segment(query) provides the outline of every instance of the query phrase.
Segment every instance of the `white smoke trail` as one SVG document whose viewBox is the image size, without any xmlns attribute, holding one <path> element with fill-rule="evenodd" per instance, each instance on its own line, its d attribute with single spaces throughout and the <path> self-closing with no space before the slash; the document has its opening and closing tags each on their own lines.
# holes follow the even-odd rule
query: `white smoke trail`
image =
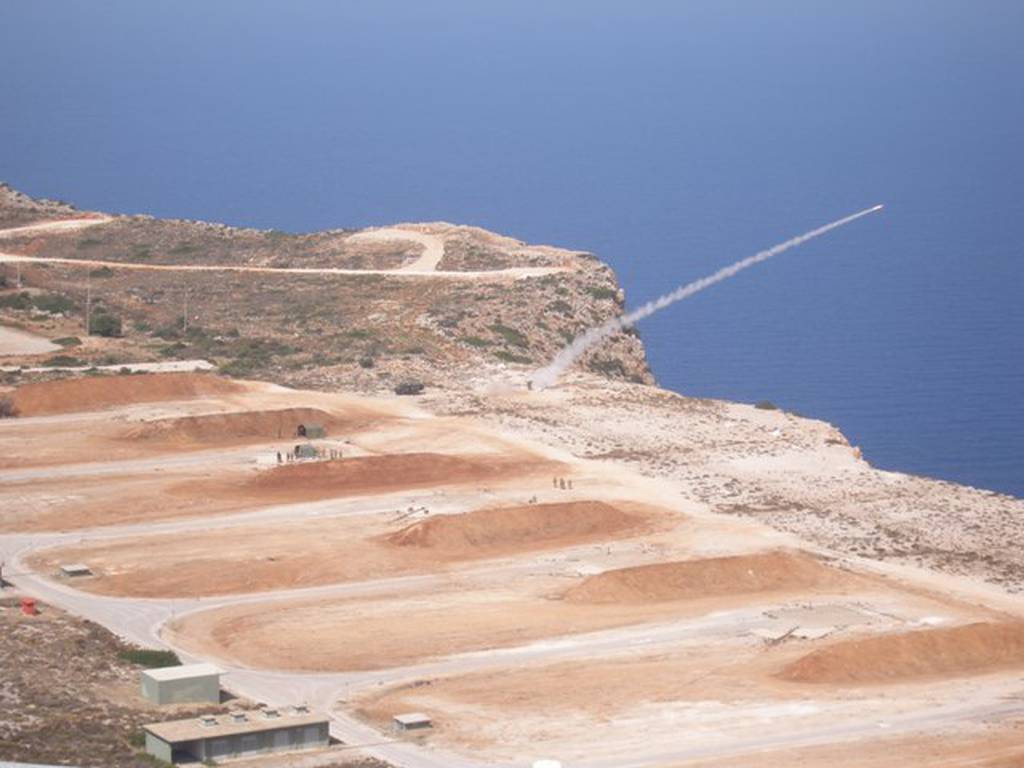
<svg viewBox="0 0 1024 768">
<path fill-rule="evenodd" d="M 564 371 L 568 368 L 587 350 L 618 332 L 672 304 L 687 298 L 748 268 L 822 235 L 882 209 L 883 205 L 876 205 L 805 233 L 721 269 L 711 275 L 682 286 L 626 314 L 609 320 L 588 330 L 562 349 L 548 365 L 536 371 L 529 379 L 534 389 L 543 389 L 554 384 Z"/>
</svg>

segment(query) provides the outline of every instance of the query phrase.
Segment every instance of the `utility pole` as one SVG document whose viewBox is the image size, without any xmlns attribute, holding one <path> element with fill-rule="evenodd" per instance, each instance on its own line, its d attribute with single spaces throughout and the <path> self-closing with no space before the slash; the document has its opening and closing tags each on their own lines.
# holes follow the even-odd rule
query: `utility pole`
<svg viewBox="0 0 1024 768">
<path fill-rule="evenodd" d="M 21 290 L 22 285 L 21 264 L 20 262 L 16 262 L 16 287 Z"/>
<path fill-rule="evenodd" d="M 183 334 L 187 334 L 188 328 L 188 292 L 186 288 L 184 292 L 183 311 Z"/>
<path fill-rule="evenodd" d="M 91 281 L 87 275 L 87 286 L 86 284 L 87 292 L 86 300 L 85 321 L 85 332 L 87 336 L 91 335 Z"/>
</svg>

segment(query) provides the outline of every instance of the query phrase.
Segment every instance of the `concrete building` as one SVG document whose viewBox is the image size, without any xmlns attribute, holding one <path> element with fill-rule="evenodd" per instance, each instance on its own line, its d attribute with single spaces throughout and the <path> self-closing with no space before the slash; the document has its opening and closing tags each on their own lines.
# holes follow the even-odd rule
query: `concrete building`
<svg viewBox="0 0 1024 768">
<path fill-rule="evenodd" d="M 87 576 L 92 576 L 92 571 L 88 566 L 83 564 L 61 564 L 60 569 L 61 575 L 69 578 Z"/>
<path fill-rule="evenodd" d="M 402 731 L 407 731 L 432 728 L 432 723 L 431 718 L 424 714 L 418 713 L 410 713 L 400 714 L 393 717 L 393 726 L 395 730 Z"/>
<path fill-rule="evenodd" d="M 236 712 L 226 715 L 210 716 L 152 724 L 144 726 L 147 753 L 167 762 L 184 761 L 212 761 L 270 753 L 325 747 L 329 745 L 329 722 L 326 717 L 310 713 L 306 707 L 295 707 L 284 710 L 268 709 L 250 712 Z"/>
<path fill-rule="evenodd" d="M 224 673 L 217 667 L 210 664 L 195 664 L 160 668 L 143 671 L 141 675 L 142 693 L 143 697 L 156 704 L 160 705 L 191 702 L 220 703 L 220 676 Z"/>
</svg>

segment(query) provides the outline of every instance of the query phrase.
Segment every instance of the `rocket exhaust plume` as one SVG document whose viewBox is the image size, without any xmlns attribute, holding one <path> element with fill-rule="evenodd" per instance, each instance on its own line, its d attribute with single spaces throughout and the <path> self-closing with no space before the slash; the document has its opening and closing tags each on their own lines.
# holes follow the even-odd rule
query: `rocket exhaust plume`
<svg viewBox="0 0 1024 768">
<path fill-rule="evenodd" d="M 543 389 L 554 384 L 564 371 L 570 367 L 584 352 L 618 332 L 674 303 L 688 298 L 701 291 L 727 279 L 748 268 L 861 218 L 881 210 L 884 205 L 876 205 L 817 228 L 741 260 L 712 274 L 680 287 L 626 314 L 609 320 L 588 330 L 562 349 L 548 365 L 534 372 L 528 381 L 533 389 Z"/>
</svg>

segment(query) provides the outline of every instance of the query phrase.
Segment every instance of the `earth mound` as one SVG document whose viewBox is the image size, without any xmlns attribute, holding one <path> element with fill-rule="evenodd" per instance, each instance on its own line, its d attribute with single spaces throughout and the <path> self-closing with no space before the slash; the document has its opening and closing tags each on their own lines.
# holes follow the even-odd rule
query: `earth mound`
<svg viewBox="0 0 1024 768">
<path fill-rule="evenodd" d="M 589 577 L 566 592 L 563 597 L 570 602 L 594 604 L 628 603 L 640 604 L 779 590 L 796 590 L 837 584 L 840 580 L 839 574 L 809 555 L 778 551 L 763 553 L 661 563 L 612 570 Z"/>
<path fill-rule="evenodd" d="M 203 443 L 250 439 L 260 440 L 296 439 L 296 430 L 299 425 L 320 425 L 326 427 L 328 436 L 335 436 L 339 430 L 352 428 L 357 422 L 340 418 L 323 410 L 314 408 L 286 408 L 274 410 L 235 412 L 153 420 L 133 426 L 122 435 L 123 439 L 142 442 Z"/>
<path fill-rule="evenodd" d="M 1024 666 L 1024 622 L 977 623 L 955 627 L 928 629 L 839 642 L 806 655 L 783 668 L 777 676 L 785 681 L 845 685 L 887 683 L 936 677 L 941 678 L 970 676 Z"/>
<path fill-rule="evenodd" d="M 607 539 L 627 531 L 641 529 L 646 521 L 642 516 L 625 512 L 611 505 L 596 501 L 578 501 L 475 510 L 464 514 L 444 515 L 417 522 L 385 537 L 383 541 L 394 546 L 423 548 L 454 555 L 485 551 L 517 550 Z"/>
<path fill-rule="evenodd" d="M 15 390 L 11 398 L 21 416 L 35 416 L 88 411 L 129 404 L 190 399 L 210 395 L 230 394 L 244 391 L 244 387 L 236 382 L 209 374 L 183 373 L 99 376 L 26 384 Z"/>
<path fill-rule="evenodd" d="M 250 489 L 262 496 L 270 495 L 307 498 L 327 498 L 353 492 L 385 491 L 410 487 L 426 487 L 482 481 L 492 481 L 521 476 L 541 467 L 541 462 L 486 455 L 460 456 L 425 452 L 356 457 L 339 460 L 283 465 L 261 473 L 248 483 Z"/>
</svg>

